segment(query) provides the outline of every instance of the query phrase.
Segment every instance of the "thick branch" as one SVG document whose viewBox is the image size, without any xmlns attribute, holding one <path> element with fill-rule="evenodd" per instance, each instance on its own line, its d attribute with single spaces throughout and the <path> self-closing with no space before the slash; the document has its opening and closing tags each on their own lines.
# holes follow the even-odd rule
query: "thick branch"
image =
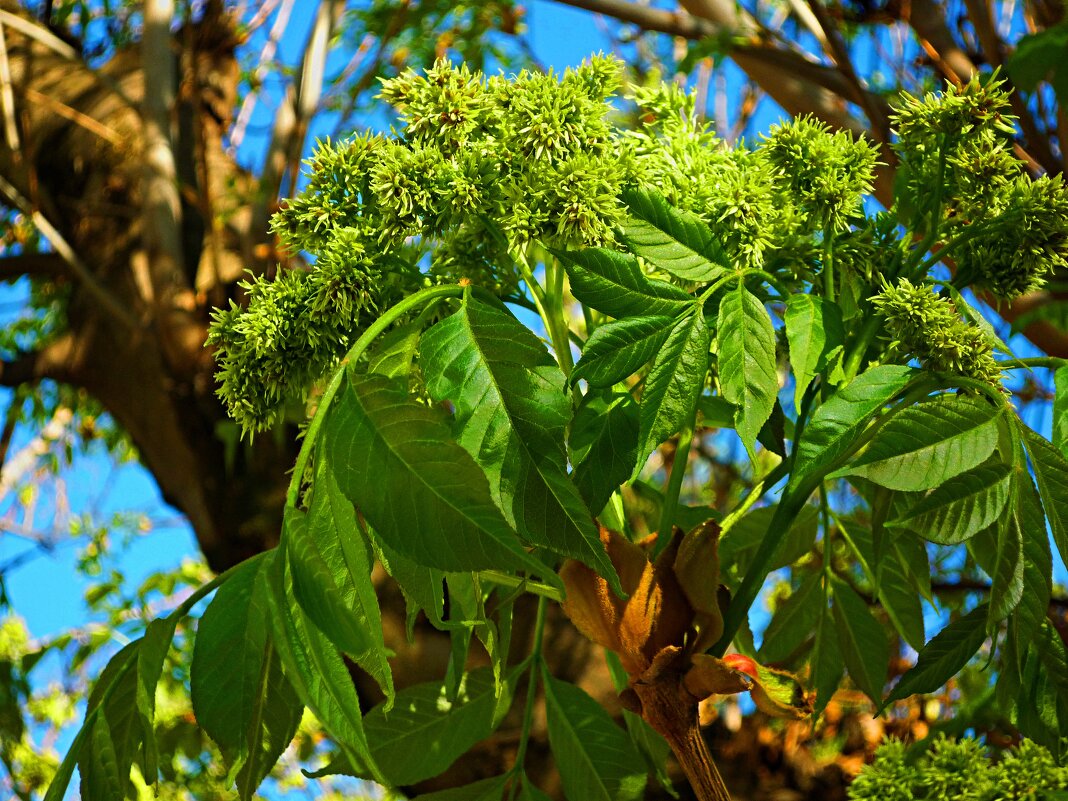
<svg viewBox="0 0 1068 801">
<path fill-rule="evenodd" d="M 69 383 L 76 383 L 76 361 L 77 345 L 74 335 L 67 333 L 36 351 L 23 352 L 8 360 L 0 361 L 0 386 L 12 388 L 27 384 L 34 384 L 43 379 L 52 379 Z"/>
<path fill-rule="evenodd" d="M 49 252 L 47 253 L 27 253 L 0 258 L 0 280 L 8 281 L 17 279 L 25 276 L 56 278 L 70 274 L 65 260 L 57 253 Z"/>
</svg>

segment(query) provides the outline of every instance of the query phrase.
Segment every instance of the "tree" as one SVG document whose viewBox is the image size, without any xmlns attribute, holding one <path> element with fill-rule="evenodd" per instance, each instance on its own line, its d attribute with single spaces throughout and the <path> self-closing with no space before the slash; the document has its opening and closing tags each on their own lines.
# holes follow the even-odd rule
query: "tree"
<svg viewBox="0 0 1068 801">
<path fill-rule="evenodd" d="M 135 47 L 149 48 L 148 72 L 166 70 L 159 35 L 137 46 L 132 25 L 120 13 L 114 31 L 135 50 L 92 52 L 91 40 L 83 60 L 62 47 L 70 7 L 50 8 L 60 37 L 48 38 L 49 25 L 34 24 L 30 39 L 9 19 L 7 48 L 14 72 L 13 89 L 27 84 L 28 109 L 14 125 L 34 125 L 21 131 L 19 142 L 43 143 L 9 167 L 17 203 L 58 234 L 55 256 L 18 258 L 9 263 L 12 272 L 34 271 L 46 290 L 56 286 L 71 293 L 63 307 L 68 325 L 42 344 L 40 353 L 16 355 L 4 376 L 14 384 L 49 377 L 87 388 L 129 433 L 169 499 L 192 520 L 211 564 L 220 569 L 274 542 L 284 489 L 280 479 L 296 454 L 290 437 L 260 437 L 228 454 L 226 445 L 214 436 L 224 418 L 213 396 L 212 367 L 201 345 L 211 307 L 241 293 L 235 283 L 246 265 L 262 275 L 278 260 L 265 227 L 277 186 L 285 182 L 300 151 L 301 134 L 318 93 L 315 69 L 339 4 L 331 5 L 321 18 L 291 100 L 292 116 L 281 115 L 258 193 L 256 177 L 236 169 L 222 147 L 227 112 L 235 106 L 238 76 L 229 50 L 236 40 L 217 6 L 211 6 L 176 38 L 184 57 L 182 75 L 182 118 L 201 122 L 179 130 L 171 146 L 179 186 L 209 188 L 175 193 L 166 156 L 149 162 L 142 213 L 140 159 L 110 146 L 142 125 L 105 87 L 110 81 L 136 100 L 140 81 L 166 86 L 166 75 L 139 75 Z M 389 67 L 393 54 L 409 47 L 424 64 L 439 43 L 399 24 L 396 8 L 375 5 L 368 25 L 393 44 L 371 61 Z M 433 7 L 415 23 L 447 28 L 475 29 L 496 21 L 504 29 L 515 23 L 514 11 L 506 4 L 479 15 L 462 7 L 449 24 L 437 24 Z M 80 212 L 79 196 L 107 194 L 116 213 L 100 216 L 97 230 Z M 134 310 L 152 321 L 147 335 L 129 336 L 117 307 Z M 146 109 L 146 136 L 156 153 L 165 148 L 157 109 Z M 89 121 L 102 116 L 112 128 L 112 144 L 101 154 L 102 131 Z M 19 73 L 19 53 L 32 41 L 34 69 Z M 367 68 L 354 83 L 361 98 L 375 71 Z M 808 74 L 791 61 L 773 75 Z M 180 236 L 175 237 L 175 205 L 181 209 Z M 46 101 L 71 96 L 58 111 Z M 206 131 L 203 144 L 188 132 Z M 78 121 L 81 127 L 67 124 L 73 110 Z M 174 265 L 188 265 L 183 278 Z M 477 52 L 463 54 L 477 64 Z M 184 242 L 180 259 L 174 243 Z M 63 242 L 72 246 L 63 259 Z M 190 103 L 204 91 L 207 99 Z M 60 282 L 47 280 L 62 271 Z"/>
<path fill-rule="evenodd" d="M 269 429 L 291 399 L 321 385 L 287 491 L 281 543 L 214 578 L 112 658 L 90 700 L 85 722 L 45 799 L 60 799 L 76 763 L 88 798 L 129 795 L 128 771 L 157 778 L 153 693 L 175 627 L 200 599 L 217 590 L 197 629 L 191 684 L 195 715 L 223 752 L 242 797 L 250 798 L 294 735 L 307 706 L 339 749 L 321 775 L 346 772 L 397 788 L 433 778 L 494 731 L 511 709 L 516 684 L 528 682 L 512 766 L 436 797 L 494 799 L 539 794 L 525 761 L 540 687 L 552 754 L 568 798 L 639 798 L 648 777 L 638 744 L 655 754 L 666 743 L 701 801 L 731 797 L 698 728 L 701 702 L 746 691 L 765 714 L 798 719 L 823 711 L 844 675 L 882 711 L 898 699 L 938 690 L 983 649 L 998 665 L 995 708 L 1012 726 L 1059 754 L 1068 720 L 1068 648 L 1048 617 L 1052 564 L 1046 521 L 1062 559 L 1068 560 L 1063 514 L 1068 466 L 1060 433 L 1050 443 L 1019 420 L 1002 372 L 1041 366 L 1068 372 L 1061 358 L 1016 359 L 960 292 L 971 289 L 1010 299 L 1042 285 L 1055 267 L 1068 265 L 1068 193 L 1059 177 L 1030 177 L 1010 148 L 1009 98 L 994 77 L 902 102 L 893 115 L 901 176 L 890 211 L 864 214 L 878 156 L 875 146 L 805 117 L 777 126 L 757 149 L 720 147 L 679 87 L 655 84 L 632 93 L 643 124 L 629 132 L 606 122 L 620 64 L 596 57 L 573 72 L 489 78 L 441 59 L 423 75 L 408 70 L 382 87 L 405 125 L 395 137 L 365 136 L 319 148 L 307 187 L 274 215 L 273 226 L 289 247 L 317 255 L 314 267 L 248 283 L 250 303 L 217 313 L 210 338 L 219 348 L 222 396 L 245 430 Z M 409 609 L 454 635 L 451 664 L 434 681 L 395 690 L 371 573 L 376 558 L 400 586 Z M 756 485 L 727 512 L 679 504 L 690 449 L 707 416 L 735 434 L 748 453 Z M 606 651 L 631 728 L 629 735 L 583 690 L 552 675 L 541 650 L 549 602 L 557 602 L 579 631 Z M 919 601 L 931 576 L 925 541 L 971 558 L 992 578 L 985 602 L 967 605 L 928 640 Z M 649 454 L 674 437 L 677 451 L 653 522 L 621 490 L 638 488 Z M 748 614 L 770 572 L 788 565 L 796 591 L 754 646 Z M 516 660 L 510 644 L 515 603 L 522 592 L 538 597 L 531 650 Z M 364 717 L 342 654 L 373 678 L 386 698 Z M 918 649 L 918 659 L 884 698 L 891 653 L 887 632 Z M 508 307 L 535 307 L 552 352 Z M 790 364 L 793 414 L 786 416 L 780 392 L 779 353 Z M 566 274 L 584 325 L 573 331 L 564 293 Z M 490 657 L 486 668 L 468 665 L 472 632 Z M 768 308 L 783 320 L 783 349 Z M 753 509 L 776 486 L 778 502 Z M 952 257 L 955 275 L 935 270 Z"/>
</svg>

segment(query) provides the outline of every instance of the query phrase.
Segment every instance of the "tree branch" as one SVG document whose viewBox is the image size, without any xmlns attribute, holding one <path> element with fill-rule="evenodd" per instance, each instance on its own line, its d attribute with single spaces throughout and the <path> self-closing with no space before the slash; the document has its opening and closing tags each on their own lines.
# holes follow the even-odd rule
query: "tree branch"
<svg viewBox="0 0 1068 801">
<path fill-rule="evenodd" d="M 7 281 L 15 280 L 24 276 L 57 278 L 71 274 L 69 268 L 65 260 L 57 252 L 47 252 L 43 253 L 26 253 L 0 258 L 0 280 Z"/>
</svg>

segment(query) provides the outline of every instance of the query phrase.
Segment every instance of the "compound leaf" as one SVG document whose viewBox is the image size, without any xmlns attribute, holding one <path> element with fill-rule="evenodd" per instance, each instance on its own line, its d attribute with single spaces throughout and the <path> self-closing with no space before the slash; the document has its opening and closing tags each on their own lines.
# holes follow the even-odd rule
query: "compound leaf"
<svg viewBox="0 0 1068 801">
<path fill-rule="evenodd" d="M 718 373 L 723 397 L 736 406 L 736 429 L 751 458 L 758 434 L 772 412 L 778 390 L 774 329 L 767 311 L 759 299 L 746 289 L 742 281 L 738 287 L 724 296 L 719 306 L 717 334 L 719 352 Z"/>
</svg>

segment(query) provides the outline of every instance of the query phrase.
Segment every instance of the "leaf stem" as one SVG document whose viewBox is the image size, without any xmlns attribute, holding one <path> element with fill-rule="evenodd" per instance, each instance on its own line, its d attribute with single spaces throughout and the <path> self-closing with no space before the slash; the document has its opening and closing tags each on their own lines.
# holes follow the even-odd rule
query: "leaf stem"
<svg viewBox="0 0 1068 801">
<path fill-rule="evenodd" d="M 389 309 L 365 330 L 341 360 L 321 396 L 318 407 L 305 432 L 303 442 L 295 463 L 286 498 L 286 507 L 298 507 L 300 490 L 305 470 L 324 420 L 333 400 L 340 388 L 349 366 L 355 363 L 367 348 L 392 324 L 413 309 L 432 300 L 462 294 L 464 287 L 457 285 L 442 285 L 423 289 L 405 298 Z"/>
<path fill-rule="evenodd" d="M 1057 369 L 1068 364 L 1068 359 L 1047 356 L 1045 357 L 1032 357 L 1007 360 L 998 363 L 999 369 L 1006 370 L 1025 368 L 1042 367 L 1052 369 Z"/>
<path fill-rule="evenodd" d="M 665 491 L 654 552 L 654 558 L 671 540 L 681 489 L 687 466 L 689 454 L 693 442 L 696 417 L 696 405 L 687 422 L 680 431 L 667 486 Z"/>
<path fill-rule="evenodd" d="M 534 704 L 536 699 L 538 679 L 541 673 L 543 636 L 547 610 L 547 597 L 539 597 L 534 628 L 534 641 L 530 658 L 528 681 L 520 739 L 517 749 L 515 761 L 511 771 L 517 774 L 524 770 L 525 757 L 533 721 Z M 514 801 L 519 783 L 513 779 L 509 800 Z"/>
<path fill-rule="evenodd" d="M 513 576 L 503 572 L 494 570 L 484 570 L 477 573 L 480 579 L 496 585 L 512 589 L 517 589 L 529 592 L 542 598 L 561 603 L 564 599 L 564 595 L 555 587 L 528 579 Z"/>
<path fill-rule="evenodd" d="M 835 288 L 833 256 L 833 242 L 834 238 L 829 215 L 824 224 L 823 235 L 823 258 L 822 271 L 825 298 L 831 302 L 835 302 Z"/>
</svg>

